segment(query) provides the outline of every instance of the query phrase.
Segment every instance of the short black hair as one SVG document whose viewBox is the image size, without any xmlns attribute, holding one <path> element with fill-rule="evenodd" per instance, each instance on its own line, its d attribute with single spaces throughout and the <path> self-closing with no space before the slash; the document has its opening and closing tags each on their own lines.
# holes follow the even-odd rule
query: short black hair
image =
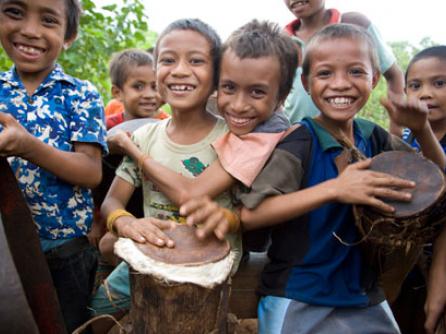
<svg viewBox="0 0 446 334">
<path fill-rule="evenodd" d="M 113 55 L 109 67 L 109 72 L 112 84 L 118 87 L 118 88 L 122 88 L 128 78 L 129 67 L 148 66 L 153 67 L 153 59 L 150 53 L 146 51 L 137 49 L 126 49 Z"/>
<path fill-rule="evenodd" d="M 407 85 L 407 79 L 408 73 L 413 64 L 418 61 L 422 59 L 431 58 L 435 58 L 446 62 L 446 45 L 437 45 L 439 46 L 434 46 L 424 49 L 416 54 L 410 61 L 407 67 L 405 74 L 405 81 Z"/>
<path fill-rule="evenodd" d="M 315 34 L 306 45 L 302 67 L 302 72 L 303 76 L 308 77 L 311 65 L 311 55 L 321 42 L 329 40 L 344 39 L 351 39 L 363 42 L 367 46 L 373 70 L 375 73 L 379 73 L 379 61 L 375 45 L 369 33 L 363 28 L 357 25 L 340 23 L 327 26 Z"/>
<path fill-rule="evenodd" d="M 296 45 L 289 36 L 284 33 L 278 24 L 267 21 L 252 20 L 232 33 L 222 47 L 222 54 L 228 50 L 232 50 L 238 58 L 242 59 L 251 58 L 256 59 L 262 57 L 276 57 L 280 66 L 280 73 L 278 97 L 279 101 L 284 101 L 286 97 L 291 89 L 298 64 L 298 51 Z"/>
<path fill-rule="evenodd" d="M 82 13 L 82 7 L 79 0 L 65 0 L 66 9 L 66 30 L 64 39 L 66 41 L 76 37 L 77 35 L 80 22 L 80 18 Z"/>
<path fill-rule="evenodd" d="M 203 36 L 208 42 L 210 46 L 210 51 L 213 62 L 213 67 L 214 71 L 213 75 L 214 83 L 214 88 L 217 86 L 219 75 L 220 52 L 221 48 L 221 40 L 218 34 L 211 26 L 204 22 L 199 19 L 186 18 L 177 20 L 169 24 L 162 32 L 159 36 L 157 42 L 155 46 L 154 52 L 155 64 L 157 61 L 160 41 L 168 34 L 173 31 L 180 30 L 188 31 L 187 30 L 196 32 Z"/>
</svg>

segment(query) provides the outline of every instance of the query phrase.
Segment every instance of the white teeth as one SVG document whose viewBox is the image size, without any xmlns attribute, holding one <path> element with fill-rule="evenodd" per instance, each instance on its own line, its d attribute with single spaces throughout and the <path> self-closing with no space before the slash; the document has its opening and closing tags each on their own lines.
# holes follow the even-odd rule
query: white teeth
<svg viewBox="0 0 446 334">
<path fill-rule="evenodd" d="M 236 124 L 237 125 L 243 125 L 249 123 L 251 120 L 251 118 L 242 118 L 231 116 L 229 116 L 232 123 Z"/>
<path fill-rule="evenodd" d="M 170 88 L 171 90 L 176 91 L 191 91 L 195 88 L 193 86 L 189 85 L 171 85 Z"/>
<path fill-rule="evenodd" d="M 41 53 L 41 50 L 33 47 L 21 45 L 18 45 L 17 47 L 20 51 L 27 52 L 25 53 L 36 55 Z"/>
<path fill-rule="evenodd" d="M 328 99 L 329 103 L 337 105 L 350 105 L 353 101 L 353 99 L 352 98 L 344 97 L 333 97 L 335 98 L 330 98 Z"/>
</svg>

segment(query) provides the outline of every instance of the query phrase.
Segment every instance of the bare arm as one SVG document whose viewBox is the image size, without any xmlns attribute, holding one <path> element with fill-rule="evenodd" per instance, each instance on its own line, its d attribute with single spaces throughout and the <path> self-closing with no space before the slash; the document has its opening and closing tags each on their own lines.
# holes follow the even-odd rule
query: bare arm
<svg viewBox="0 0 446 334">
<path fill-rule="evenodd" d="M 113 147 L 119 146 L 121 152 L 129 156 L 143 168 L 144 175 L 150 179 L 173 203 L 179 206 L 185 202 L 192 198 L 206 195 L 213 198 L 229 188 L 235 181 L 223 168 L 218 160 L 213 163 L 201 174 L 195 178 L 189 178 L 175 172 L 164 166 L 148 156 L 143 154 L 128 136 L 124 132 L 120 132 L 112 138 L 108 138 L 108 142 L 112 142 Z"/>
<path fill-rule="evenodd" d="M 121 216 L 115 220 L 113 225 L 118 235 L 118 236 L 130 238 L 137 242 L 143 243 L 147 241 L 155 245 L 162 247 L 164 246 L 173 247 L 174 245 L 173 241 L 168 238 L 162 231 L 164 229 L 174 228 L 175 223 L 171 221 L 163 221 L 152 218 L 143 218 L 139 219 L 132 216 Z M 101 213 L 103 217 L 107 217 L 113 212 L 118 209 L 124 209 L 134 191 L 135 187 L 131 184 L 116 175 L 105 198 L 101 207 Z"/>
<path fill-rule="evenodd" d="M 404 76 L 401 70 L 395 62 L 383 75 L 387 81 L 388 91 L 388 96 L 397 96 L 404 95 Z M 402 127 L 395 123 L 391 117 L 390 121 L 389 130 L 390 133 L 400 137 L 402 136 Z"/>
<path fill-rule="evenodd" d="M 74 144 L 74 152 L 69 152 L 60 150 L 44 143 L 32 135 L 14 119 L 11 115 L 0 112 L 0 119 L 3 129 L 0 133 L 0 154 L 8 156 L 18 156 L 28 161 L 45 169 L 61 179 L 71 184 L 92 188 L 98 185 L 102 177 L 101 158 L 101 151 L 100 147 L 94 144 L 78 142 Z"/>
<path fill-rule="evenodd" d="M 432 264 L 430 269 L 427 290 L 427 296 L 425 304 L 425 310 L 426 316 L 425 327 L 427 334 L 434 334 L 435 331 L 441 317 L 444 317 L 444 312 L 446 305 L 446 289 L 444 288 L 446 284 L 446 228 L 443 228 L 442 232 L 435 242 Z"/>
<path fill-rule="evenodd" d="M 385 174 L 367 170 L 371 160 L 369 159 L 348 166 L 337 178 L 326 181 L 315 186 L 284 195 L 273 196 L 265 199 L 259 206 L 252 210 L 243 207 L 241 214 L 241 219 L 244 229 L 248 230 L 260 228 L 281 223 L 290 219 L 300 216 L 325 204 L 333 201 L 351 204 L 357 204 L 370 205 L 386 212 L 393 212 L 394 208 L 386 204 L 378 198 L 389 198 L 406 201 L 410 199 L 410 194 L 402 191 L 394 190 L 395 187 L 400 189 L 414 187 L 413 182 L 401 179 Z"/>
</svg>

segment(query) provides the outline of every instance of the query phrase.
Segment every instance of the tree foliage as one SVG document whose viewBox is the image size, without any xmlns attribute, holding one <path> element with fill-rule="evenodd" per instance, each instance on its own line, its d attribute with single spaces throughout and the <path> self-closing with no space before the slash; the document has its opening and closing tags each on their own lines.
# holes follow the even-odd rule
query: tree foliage
<svg viewBox="0 0 446 334">
<path fill-rule="evenodd" d="M 81 20 L 79 36 L 67 52 L 63 53 L 58 61 L 67 73 L 76 77 L 88 80 L 97 86 L 106 102 L 110 96 L 110 82 L 108 72 L 108 63 L 112 54 L 123 49 L 136 47 L 146 49 L 152 46 L 156 38 L 156 33 L 149 31 L 143 0 L 122 0 L 120 5 L 115 4 L 98 7 L 93 0 L 82 0 L 84 13 Z M 0 49 L 0 71 L 8 69 L 12 64 L 4 52 Z"/>
</svg>

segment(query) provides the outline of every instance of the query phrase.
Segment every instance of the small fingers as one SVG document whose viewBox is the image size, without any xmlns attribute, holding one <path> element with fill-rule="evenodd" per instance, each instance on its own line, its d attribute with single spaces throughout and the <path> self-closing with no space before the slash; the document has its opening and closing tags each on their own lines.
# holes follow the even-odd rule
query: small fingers
<svg viewBox="0 0 446 334">
<path fill-rule="evenodd" d="M 197 237 L 204 238 L 213 233 L 220 239 L 223 239 L 225 234 L 223 226 L 228 224 L 224 215 L 222 211 L 218 210 L 219 211 L 214 211 L 209 215 L 208 215 L 206 219 L 197 229 Z"/>
<path fill-rule="evenodd" d="M 394 207 L 391 206 L 385 203 L 377 198 L 371 197 L 365 204 L 375 208 L 383 212 L 392 213 L 395 211 Z"/>
<path fill-rule="evenodd" d="M 400 191 L 389 188 L 383 187 L 385 188 L 375 188 L 372 192 L 374 197 L 384 198 L 397 201 L 409 202 L 412 198 L 412 194 L 407 192 Z"/>
<path fill-rule="evenodd" d="M 179 208 L 180 215 L 185 216 L 191 215 L 194 212 L 207 205 L 213 201 L 209 198 L 210 197 L 204 196 L 206 197 L 194 198 L 181 205 L 180 210 Z"/>
</svg>

